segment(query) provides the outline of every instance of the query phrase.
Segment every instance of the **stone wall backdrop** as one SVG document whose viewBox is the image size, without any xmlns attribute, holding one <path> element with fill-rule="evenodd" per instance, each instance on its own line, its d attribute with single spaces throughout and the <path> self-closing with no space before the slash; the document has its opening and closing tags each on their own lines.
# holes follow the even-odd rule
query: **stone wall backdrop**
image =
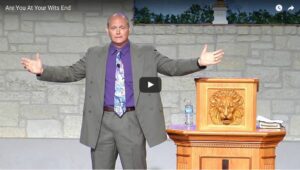
<svg viewBox="0 0 300 170">
<path fill-rule="evenodd" d="M 21 57 L 26 56 L 34 57 L 35 52 L 40 52 L 43 63 L 50 65 L 69 65 L 77 61 L 89 47 L 110 42 L 105 30 L 107 17 L 117 11 L 124 11 L 131 19 L 133 15 L 133 0 L 120 1 L 114 0 L 106 0 L 97 2 L 83 3 L 79 1 L 73 1 L 71 11 L 33 11 L 29 12 L 7 11 L 1 5 L 0 18 L 0 137 L 35 138 L 79 138 L 82 115 L 84 92 L 84 80 L 74 83 L 52 83 L 38 81 L 34 75 L 30 74 L 22 68 L 20 61 Z M 209 77 L 254 77 L 259 78 L 260 84 L 257 113 L 273 119 L 284 119 L 287 130 L 286 140 L 300 140 L 300 26 L 256 25 L 133 25 L 130 40 L 138 44 L 154 44 L 161 53 L 166 55 L 173 59 L 182 59 L 199 57 L 204 44 L 208 44 L 209 50 L 223 48 L 226 56 L 220 65 L 208 67 L 205 71 L 182 77 L 170 77 L 162 76 L 163 84 L 162 97 L 167 125 L 174 123 L 183 123 L 184 119 L 183 111 L 185 98 L 191 99 L 195 108 L 195 92 L 194 77 L 202 76 Z"/>
</svg>

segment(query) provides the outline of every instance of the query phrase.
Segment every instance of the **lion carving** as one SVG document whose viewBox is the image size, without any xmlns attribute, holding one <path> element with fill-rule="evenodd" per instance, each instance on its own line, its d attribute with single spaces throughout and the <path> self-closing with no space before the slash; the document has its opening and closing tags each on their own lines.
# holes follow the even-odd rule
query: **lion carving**
<svg viewBox="0 0 300 170">
<path fill-rule="evenodd" d="M 244 115 L 244 109 L 243 104 L 244 106 L 244 101 L 242 97 L 235 90 L 229 89 L 224 89 L 216 91 L 210 98 L 209 101 L 209 114 L 213 123 L 215 124 L 222 125 L 239 125 L 242 121 L 242 119 Z"/>
</svg>

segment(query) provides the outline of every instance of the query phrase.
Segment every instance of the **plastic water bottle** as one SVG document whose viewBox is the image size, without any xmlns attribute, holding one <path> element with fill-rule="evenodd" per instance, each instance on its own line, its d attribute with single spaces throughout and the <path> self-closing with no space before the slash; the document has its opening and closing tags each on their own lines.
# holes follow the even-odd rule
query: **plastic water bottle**
<svg viewBox="0 0 300 170">
<path fill-rule="evenodd" d="M 188 126 L 192 126 L 193 124 L 193 106 L 190 100 L 185 100 L 185 125 Z"/>
</svg>

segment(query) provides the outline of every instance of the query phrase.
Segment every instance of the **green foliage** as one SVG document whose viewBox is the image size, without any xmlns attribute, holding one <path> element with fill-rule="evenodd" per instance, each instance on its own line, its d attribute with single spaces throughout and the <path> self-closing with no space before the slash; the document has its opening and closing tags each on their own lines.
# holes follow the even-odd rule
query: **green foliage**
<svg viewBox="0 0 300 170">
<path fill-rule="evenodd" d="M 182 13 L 177 15 L 171 14 L 164 15 L 160 13 L 161 14 L 156 14 L 150 11 L 148 7 L 144 7 L 140 9 L 134 8 L 134 23 L 137 24 L 151 24 L 149 23 L 158 24 L 195 24 L 212 23 L 214 16 L 213 17 L 214 12 L 211 6 L 207 5 L 203 7 L 197 4 L 192 4 L 189 8 Z M 229 24 L 300 24 L 300 10 L 293 13 L 285 11 L 280 12 L 273 15 L 268 12 L 266 9 L 261 9 L 257 11 L 249 12 L 250 13 L 240 11 L 234 12 L 231 10 L 227 10 L 227 19 Z"/>
<path fill-rule="evenodd" d="M 192 4 L 191 7 L 182 13 L 177 15 L 171 14 L 164 15 L 160 13 L 161 14 L 155 14 L 150 12 L 150 10 L 146 7 L 139 9 L 135 8 L 134 19 L 134 23 L 137 24 L 147 24 L 151 23 L 158 24 L 191 24 L 208 23 L 212 23 L 213 19 L 213 12 L 212 7 L 208 6 L 201 7 L 200 5 L 196 4 Z"/>
<path fill-rule="evenodd" d="M 151 19 L 152 13 L 150 13 L 150 10 L 146 7 L 143 8 L 139 10 L 136 8 L 134 8 L 134 23 L 136 24 L 140 24 L 142 23 L 147 24 L 151 23 Z"/>
<path fill-rule="evenodd" d="M 227 19 L 229 24 L 300 24 L 300 10 L 294 13 L 285 11 L 279 12 L 273 15 L 268 12 L 268 11 L 260 9 L 261 10 L 251 12 L 249 13 L 237 11 L 238 12 L 233 12 L 230 10 L 227 11 Z"/>
</svg>

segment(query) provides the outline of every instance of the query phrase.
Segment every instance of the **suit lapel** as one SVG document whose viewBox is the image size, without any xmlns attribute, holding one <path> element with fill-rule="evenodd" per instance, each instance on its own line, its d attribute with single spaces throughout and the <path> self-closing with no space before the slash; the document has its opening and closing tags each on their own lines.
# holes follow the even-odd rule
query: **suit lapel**
<svg viewBox="0 0 300 170">
<path fill-rule="evenodd" d="M 101 103 L 104 103 L 104 94 L 105 82 L 106 70 L 106 66 L 108 55 L 109 44 L 107 44 L 103 47 L 102 47 L 101 51 L 98 55 L 97 58 L 97 62 L 95 70 L 95 74 L 100 75 L 95 77 L 97 78 L 96 82 L 97 82 L 99 86 L 97 87 L 100 87 L 100 92 L 99 90 L 100 96 L 100 100 L 102 100 Z"/>
<path fill-rule="evenodd" d="M 138 46 L 132 43 L 130 45 L 131 56 L 132 60 L 132 64 L 133 82 L 134 94 L 135 106 L 137 105 L 137 101 L 140 93 L 139 86 L 139 79 L 142 77 L 143 73 L 144 62 L 144 58 L 141 56 L 140 51 Z"/>
</svg>

